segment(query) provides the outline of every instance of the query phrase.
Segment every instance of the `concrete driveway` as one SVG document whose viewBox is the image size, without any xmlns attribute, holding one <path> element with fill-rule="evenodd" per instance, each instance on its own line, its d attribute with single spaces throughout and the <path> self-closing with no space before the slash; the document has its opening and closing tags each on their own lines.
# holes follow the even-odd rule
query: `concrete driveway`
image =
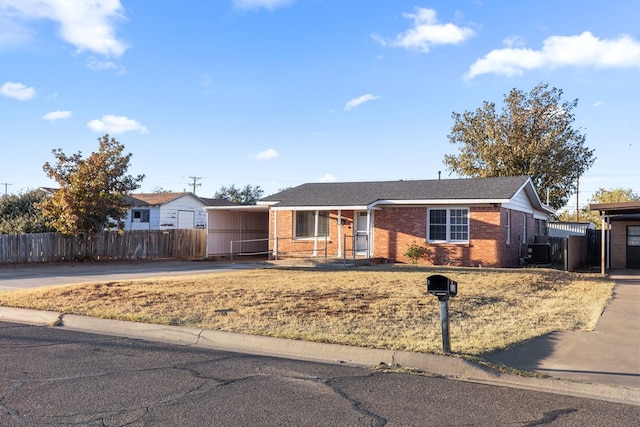
<svg viewBox="0 0 640 427">
<path fill-rule="evenodd" d="M 612 299 L 605 309 L 598 322 L 594 331 L 558 331 L 532 340 L 510 350 L 497 352 L 488 356 L 491 361 L 524 370 L 537 372 L 544 375 L 576 381 L 604 384 L 640 390 L 640 270 L 619 270 L 611 273 L 608 277 L 616 282 Z"/>
<path fill-rule="evenodd" d="M 163 276 L 190 275 L 246 269 L 267 268 L 273 266 L 267 262 L 253 261 L 232 263 L 215 261 L 136 261 L 132 262 L 70 263 L 27 264 L 15 265 L 0 265 L 0 291 L 87 282 L 144 278 Z"/>
</svg>

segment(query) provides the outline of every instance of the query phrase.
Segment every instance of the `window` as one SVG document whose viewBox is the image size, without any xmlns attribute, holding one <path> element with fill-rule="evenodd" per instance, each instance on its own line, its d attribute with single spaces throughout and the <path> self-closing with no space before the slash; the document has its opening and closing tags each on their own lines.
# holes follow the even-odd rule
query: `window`
<svg viewBox="0 0 640 427">
<path fill-rule="evenodd" d="M 428 214 L 428 241 L 455 242 L 467 242 L 469 239 L 469 224 L 468 209 L 464 208 L 458 208 L 454 209 L 429 209 Z"/>
<path fill-rule="evenodd" d="M 540 219 L 536 219 L 535 222 L 535 235 L 547 235 L 546 222 L 546 221 Z"/>
<path fill-rule="evenodd" d="M 132 210 L 132 222 L 135 222 L 148 223 L 149 221 L 150 216 L 149 209 L 134 209 L 136 210 Z"/>
<path fill-rule="evenodd" d="M 329 236 L 329 212 L 325 211 L 296 211 L 295 220 L 295 238 L 308 238 Z"/>
<path fill-rule="evenodd" d="M 640 226 L 628 226 L 627 229 L 627 246 L 640 246 Z"/>
</svg>

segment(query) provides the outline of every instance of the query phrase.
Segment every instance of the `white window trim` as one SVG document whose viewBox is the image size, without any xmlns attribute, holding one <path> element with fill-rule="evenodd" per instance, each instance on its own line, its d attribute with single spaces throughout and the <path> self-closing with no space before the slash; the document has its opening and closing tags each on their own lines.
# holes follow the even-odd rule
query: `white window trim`
<svg viewBox="0 0 640 427">
<path fill-rule="evenodd" d="M 150 221 L 150 209 L 146 208 L 134 208 L 136 209 L 131 209 L 131 222 L 134 223 L 149 223 Z M 135 217 L 136 212 L 140 214 L 140 217 L 138 218 Z M 146 217 L 146 222 L 145 219 L 145 215 Z"/>
<path fill-rule="evenodd" d="M 325 238 L 324 234 L 319 235 L 318 233 L 320 212 L 327 212 L 328 233 L 326 237 L 329 238 L 331 230 L 330 223 L 330 211 L 310 210 L 308 211 L 294 211 L 293 218 L 294 216 L 293 233 L 293 240 L 307 240 L 311 241 Z M 297 222 L 297 212 L 306 212 L 310 213 L 315 212 L 314 219 L 315 219 L 314 228 L 314 236 L 296 236 Z"/>
<path fill-rule="evenodd" d="M 469 237 L 471 233 L 470 226 L 470 208 L 465 206 L 453 206 L 451 207 L 436 207 L 427 209 L 427 230 L 426 228 L 427 242 L 430 243 L 444 243 L 467 244 L 470 242 Z M 451 224 L 450 220 L 451 216 L 451 210 L 458 210 L 463 209 L 467 211 L 466 219 L 467 219 L 466 225 L 467 229 L 467 240 L 455 240 L 451 239 Z M 446 240 L 435 240 L 430 238 L 430 210 L 446 210 Z"/>
</svg>

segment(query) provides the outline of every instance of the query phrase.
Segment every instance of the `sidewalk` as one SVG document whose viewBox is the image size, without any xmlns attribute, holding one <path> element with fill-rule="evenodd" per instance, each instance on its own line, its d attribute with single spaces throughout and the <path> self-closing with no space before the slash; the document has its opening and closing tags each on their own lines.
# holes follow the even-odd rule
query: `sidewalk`
<svg viewBox="0 0 640 427">
<path fill-rule="evenodd" d="M 556 332 L 530 341 L 510 351 L 497 352 L 489 356 L 491 361 L 519 369 L 537 372 L 544 375 L 570 380 L 624 387 L 640 390 L 640 270 L 621 270 L 612 272 L 609 277 L 616 281 L 613 298 L 604 311 L 593 332 Z"/>
</svg>

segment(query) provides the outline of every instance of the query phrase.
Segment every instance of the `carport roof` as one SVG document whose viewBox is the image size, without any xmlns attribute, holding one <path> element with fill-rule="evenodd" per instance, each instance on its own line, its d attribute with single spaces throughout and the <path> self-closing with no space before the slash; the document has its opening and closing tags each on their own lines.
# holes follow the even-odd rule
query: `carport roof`
<svg viewBox="0 0 640 427">
<path fill-rule="evenodd" d="M 590 210 L 596 210 L 605 215 L 617 215 L 636 214 L 640 214 L 640 201 L 630 201 L 628 202 L 607 203 L 593 204 L 590 205 Z"/>
<path fill-rule="evenodd" d="M 610 219 L 616 221 L 631 220 L 640 220 L 640 201 L 631 201 L 627 202 L 608 203 L 594 204 L 590 204 L 590 210 L 598 210 L 601 216 L 608 216 L 612 218 Z"/>
</svg>

